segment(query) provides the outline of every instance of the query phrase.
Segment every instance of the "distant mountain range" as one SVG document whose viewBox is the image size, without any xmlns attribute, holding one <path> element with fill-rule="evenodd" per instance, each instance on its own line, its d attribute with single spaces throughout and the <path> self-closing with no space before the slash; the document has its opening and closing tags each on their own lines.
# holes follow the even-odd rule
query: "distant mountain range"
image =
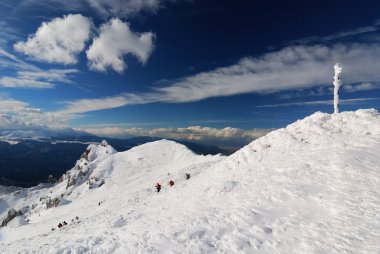
<svg viewBox="0 0 380 254">
<path fill-rule="evenodd" d="M 48 176 L 52 175 L 57 178 L 71 168 L 72 168 L 76 161 L 90 143 L 99 143 L 104 139 L 118 151 L 125 151 L 142 144 L 161 139 L 154 137 L 137 137 L 126 139 L 119 139 L 99 137 L 92 135 L 61 136 L 52 138 L 45 135 L 36 136 L 30 135 L 16 136 L 14 132 L 12 135 L 4 136 L 4 134 L 0 140 L 0 185 L 11 185 L 25 187 L 30 187 L 42 182 L 46 182 Z M 235 150 L 228 149 L 224 149 L 214 145 L 207 145 L 186 141 L 176 140 L 176 142 L 186 145 L 190 149 L 198 154 L 216 154 L 220 153 L 226 155 L 232 154 Z"/>
</svg>

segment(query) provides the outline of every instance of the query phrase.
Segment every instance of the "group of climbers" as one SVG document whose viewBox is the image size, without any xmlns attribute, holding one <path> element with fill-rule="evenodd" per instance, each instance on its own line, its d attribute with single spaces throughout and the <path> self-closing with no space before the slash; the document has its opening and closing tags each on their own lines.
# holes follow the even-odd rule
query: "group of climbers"
<svg viewBox="0 0 380 254">
<path fill-rule="evenodd" d="M 64 226 L 68 225 L 69 224 L 65 221 L 61 222 L 58 224 L 58 227 L 59 229 L 63 227 Z M 77 215 L 74 220 L 74 217 L 71 221 L 72 225 L 74 223 L 79 223 L 80 221 L 79 222 L 79 218 Z M 53 227 L 51 230 L 54 231 L 56 228 Z"/>
<path fill-rule="evenodd" d="M 68 224 L 67 223 L 66 221 L 63 222 L 58 224 L 58 228 L 60 228 Z"/>
<path fill-rule="evenodd" d="M 162 187 L 160 183 L 157 182 L 155 186 L 155 187 L 158 193 L 159 191 L 160 193 L 161 187 Z M 190 174 L 188 173 L 185 174 L 185 179 L 188 180 L 190 179 Z M 169 186 L 172 187 L 174 185 L 174 181 L 172 180 L 169 181 Z M 168 174 L 169 176 L 169 173 Z"/>
</svg>

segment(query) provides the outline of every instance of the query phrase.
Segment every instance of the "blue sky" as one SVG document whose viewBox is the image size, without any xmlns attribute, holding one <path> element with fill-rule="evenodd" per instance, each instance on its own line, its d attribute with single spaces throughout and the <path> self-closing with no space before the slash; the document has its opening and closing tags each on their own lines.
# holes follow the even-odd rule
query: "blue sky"
<svg viewBox="0 0 380 254">
<path fill-rule="evenodd" d="M 63 128 L 73 128 L 104 136 L 122 137 L 146 135 L 195 140 L 230 139 L 251 139 L 262 135 L 271 129 L 285 126 L 316 111 L 332 112 L 332 91 L 333 65 L 338 61 L 342 66 L 341 110 L 355 110 L 361 108 L 379 108 L 380 104 L 380 1 L 281 1 L 165 0 L 89 0 L 69 1 L 47 0 L 0 0 L 0 130 L 39 128 L 59 130 Z"/>
</svg>

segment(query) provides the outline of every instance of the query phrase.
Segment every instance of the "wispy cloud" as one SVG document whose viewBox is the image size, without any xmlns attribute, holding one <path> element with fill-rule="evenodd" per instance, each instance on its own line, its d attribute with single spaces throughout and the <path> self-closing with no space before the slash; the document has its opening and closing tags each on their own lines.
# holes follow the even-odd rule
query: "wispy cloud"
<svg viewBox="0 0 380 254">
<path fill-rule="evenodd" d="M 212 97 L 227 96 L 245 93 L 259 93 L 263 94 L 296 89 L 302 89 L 331 84 L 332 69 L 333 63 L 340 62 L 344 69 L 343 80 L 343 84 L 358 82 L 380 80 L 380 73 L 377 71 L 380 66 L 380 62 L 377 60 L 380 55 L 380 45 L 349 44 L 349 45 L 338 44 L 331 47 L 321 45 L 311 46 L 295 46 L 287 47 L 279 51 L 266 54 L 260 57 L 254 58 L 245 58 L 235 65 L 197 74 L 177 80 L 165 87 L 157 88 L 156 91 L 164 97 L 167 102 L 182 102 L 195 101 Z"/>
<path fill-rule="evenodd" d="M 293 43 L 298 43 L 302 44 L 309 43 L 316 43 L 332 41 L 349 37 L 352 37 L 365 34 L 372 33 L 379 31 L 380 27 L 380 20 L 377 20 L 372 24 L 368 26 L 359 27 L 344 31 L 336 33 L 331 35 L 325 36 L 314 36 L 300 39 L 290 42 Z"/>
<path fill-rule="evenodd" d="M 0 48 L 0 66 L 7 69 L 26 70 L 39 70 L 39 68 L 31 64 L 26 63 L 26 62 L 19 59 L 14 55 Z"/>
<path fill-rule="evenodd" d="M 34 79 L 25 79 L 21 77 L 15 77 L 17 78 L 9 77 L 4 77 L 0 79 L 0 85 L 1 87 L 14 88 L 53 88 L 53 86 L 51 83 Z"/>
<path fill-rule="evenodd" d="M 69 69 L 61 70 L 53 69 L 46 71 L 18 71 L 14 77 L 4 77 L 0 78 L 0 87 L 17 88 L 53 88 L 56 82 L 70 84 L 72 84 L 71 77 L 70 75 L 79 71 L 75 69 Z"/>
<path fill-rule="evenodd" d="M 342 87 L 345 91 L 349 92 L 353 93 L 351 92 L 368 91 L 373 90 L 380 89 L 380 84 L 368 83 L 360 83 L 362 84 L 350 85 L 346 85 Z"/>
<path fill-rule="evenodd" d="M 343 85 L 365 82 L 380 82 L 380 60 L 380 45 L 374 44 L 337 44 L 332 46 L 319 45 L 311 46 L 292 46 L 254 58 L 244 58 L 234 65 L 205 72 L 171 81 L 158 88 L 152 88 L 151 92 L 140 94 L 122 94 L 104 98 L 86 99 L 68 102 L 66 107 L 61 110 L 62 112 L 79 113 L 138 104 L 145 104 L 155 102 L 174 103 L 193 102 L 213 97 L 230 96 L 239 94 L 250 93 L 266 94 L 284 91 L 299 90 L 325 86 L 332 86 L 333 66 L 336 62 L 340 62 L 343 67 Z"/>
<path fill-rule="evenodd" d="M 282 93 L 278 95 L 278 98 L 282 100 L 286 100 L 291 99 L 303 97 L 312 97 L 321 96 L 329 94 L 332 94 L 333 88 L 331 87 L 316 87 L 318 88 L 304 89 L 292 91 L 286 93 Z"/>
<path fill-rule="evenodd" d="M 0 46 L 6 46 L 9 42 L 14 41 L 20 38 L 21 35 L 20 34 L 16 29 L 9 25 L 6 21 L 2 20 L 0 22 Z"/>
<path fill-rule="evenodd" d="M 321 100 L 317 101 L 299 102 L 284 103 L 274 104 L 262 105 L 256 106 L 259 108 L 275 108 L 279 107 L 298 106 L 309 106 L 328 105 L 333 105 L 333 100 Z M 357 98 L 355 99 L 340 99 L 339 103 L 343 105 L 355 105 L 357 104 L 375 100 L 379 100 L 380 98 Z"/>
<path fill-rule="evenodd" d="M 76 69 L 57 69 L 43 70 L 34 65 L 28 63 L 19 59 L 14 55 L 0 48 L 0 65 L 5 69 L 9 69 L 14 71 L 8 75 L 5 75 L 0 78 L 0 87 L 17 88 L 52 88 L 58 83 L 71 84 L 75 83 L 72 80 L 74 74 L 80 72 Z"/>
<path fill-rule="evenodd" d="M 141 13 L 149 13 L 154 14 L 168 2 L 174 2 L 177 0 L 106 0 L 108 1 L 100 0 L 82 0 L 72 1 L 50 0 L 22 0 L 20 4 L 16 7 L 21 10 L 31 8 L 51 9 L 55 10 L 76 11 L 84 11 L 89 9 L 89 8 L 96 12 L 98 16 L 102 17 L 106 19 L 112 17 L 119 17 L 124 18 L 131 17 L 137 15 Z"/>
<path fill-rule="evenodd" d="M 143 104 L 148 103 L 148 98 L 142 98 L 138 96 L 131 94 L 121 94 L 121 95 L 96 99 L 83 99 L 72 101 L 62 103 L 68 105 L 63 109 L 57 112 L 63 114 L 75 114 L 107 109 L 111 109 L 121 107 L 126 105 L 130 105 Z"/>
</svg>

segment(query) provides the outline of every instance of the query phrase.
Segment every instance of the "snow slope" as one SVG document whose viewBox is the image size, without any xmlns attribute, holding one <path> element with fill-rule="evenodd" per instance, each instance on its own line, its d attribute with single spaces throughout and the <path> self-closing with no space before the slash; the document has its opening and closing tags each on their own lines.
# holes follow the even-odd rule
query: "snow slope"
<svg viewBox="0 0 380 254">
<path fill-rule="evenodd" d="M 17 217 L 6 226 L 0 229 L 0 253 L 215 253 L 380 253 L 380 165 L 380 114 L 374 110 L 360 110 L 330 115 L 319 112 L 260 138 L 228 157 L 196 155 L 182 145 L 164 140 L 148 143 L 125 152 L 117 152 L 105 143 L 90 146 L 75 166 L 62 177 L 61 182 L 53 186 L 40 186 L 0 195 L 0 219 L 5 216 L 10 208 L 23 211 L 23 216 Z M 46 202 L 55 198 L 60 199 L 58 207 L 46 208 Z M 158 180 L 164 186 L 159 194 L 155 192 L 154 185 Z M 58 230 L 57 224 L 65 220 L 69 224 Z M 167 183 L 171 178 L 176 184 L 170 188 Z M 186 172 L 191 174 L 190 181 L 183 178 Z"/>
</svg>

